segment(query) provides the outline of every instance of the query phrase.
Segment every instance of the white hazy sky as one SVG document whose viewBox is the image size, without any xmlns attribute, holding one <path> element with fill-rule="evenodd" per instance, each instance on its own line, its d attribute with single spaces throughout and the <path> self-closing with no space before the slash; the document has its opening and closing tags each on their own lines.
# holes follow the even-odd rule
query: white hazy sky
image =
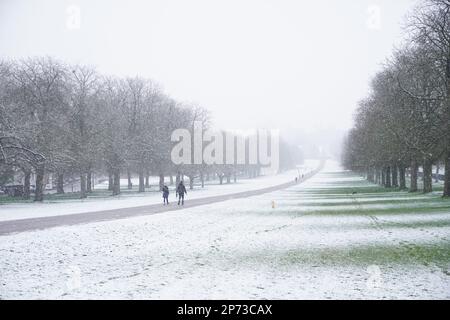
<svg viewBox="0 0 450 320">
<path fill-rule="evenodd" d="M 49 55 L 67 62 L 80 63 L 96 66 L 100 72 L 124 76 L 138 75 L 151 78 L 161 83 L 166 92 L 179 100 L 195 102 L 211 110 L 216 125 L 223 128 L 244 129 L 255 127 L 319 129 L 332 128 L 343 130 L 350 127 L 357 102 L 366 95 L 369 81 L 396 44 L 401 44 L 401 25 L 403 17 L 415 4 L 414 0 L 208 0 L 150 0 L 146 1 L 76 0 L 0 0 L 0 57 L 15 58 L 42 55 Z M 67 10 L 72 4 L 80 9 L 80 26 L 70 24 L 73 11 Z"/>
</svg>

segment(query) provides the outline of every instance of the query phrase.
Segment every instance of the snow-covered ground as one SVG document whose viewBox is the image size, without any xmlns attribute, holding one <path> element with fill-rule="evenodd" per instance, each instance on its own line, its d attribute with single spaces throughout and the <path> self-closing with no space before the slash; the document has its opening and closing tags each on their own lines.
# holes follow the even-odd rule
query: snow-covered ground
<svg viewBox="0 0 450 320">
<path fill-rule="evenodd" d="M 17 203 L 0 205 L 0 221 L 15 220 L 38 217 L 62 215 L 97 211 L 142 206 L 153 204 L 162 203 L 162 197 L 160 192 L 148 192 L 144 193 L 136 193 L 120 195 L 121 196 L 106 198 L 96 198 L 48 201 L 41 203 Z M 299 173 L 304 174 L 317 168 L 320 161 L 311 159 L 312 160 L 306 160 L 304 165 L 300 166 L 298 171 L 294 170 L 289 171 L 276 175 L 263 176 L 253 179 L 243 179 L 233 183 L 220 185 L 217 181 L 206 184 L 204 188 L 197 186 L 192 191 L 188 189 L 187 199 L 195 199 L 241 192 L 269 187 L 285 183 L 293 180 Z M 175 191 L 173 186 L 169 187 L 171 194 L 169 200 L 175 201 Z M 96 188 L 108 188 L 105 182 L 103 185 L 97 185 Z M 122 179 L 121 184 L 126 187 L 127 183 L 127 179 Z"/>
<path fill-rule="evenodd" d="M 445 166 L 443 165 L 442 164 L 439 168 L 439 174 L 441 175 L 445 175 Z M 434 175 L 436 172 L 437 167 L 434 164 L 432 167 L 432 174 Z M 419 172 L 423 172 L 423 167 L 420 166 L 418 169 Z"/>
<path fill-rule="evenodd" d="M 251 198 L 236 200 L 173 212 L 122 220 L 50 229 L 0 237 L 0 299 L 54 298 L 59 299 L 97 298 L 168 299 L 353 299 L 417 299 L 421 298 L 450 299 L 450 204 L 441 200 L 392 192 L 355 195 L 343 193 L 339 186 L 366 186 L 360 178 L 344 174 L 336 164 L 328 162 L 324 171 L 304 184 L 289 189 Z M 406 206 L 390 213 L 370 208 L 377 196 L 384 201 L 414 200 L 410 208 Z M 415 210 L 416 202 L 428 201 L 433 205 L 429 210 Z M 346 201 L 354 201 L 353 207 L 348 205 Z"/>
</svg>

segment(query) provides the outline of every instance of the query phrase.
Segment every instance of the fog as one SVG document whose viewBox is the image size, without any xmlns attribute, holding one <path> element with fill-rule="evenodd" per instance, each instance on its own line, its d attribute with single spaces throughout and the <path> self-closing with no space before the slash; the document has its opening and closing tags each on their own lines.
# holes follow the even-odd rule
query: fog
<svg viewBox="0 0 450 320">
<path fill-rule="evenodd" d="M 205 0 L 97 1 L 72 1 L 50 0 L 36 1 L 0 0 L 0 56 L 12 58 L 47 55 L 72 63 L 81 63 L 96 66 L 100 72 L 113 75 L 150 77 L 161 84 L 165 91 L 177 99 L 195 103 L 211 110 L 215 126 L 220 128 L 243 129 L 258 127 L 278 128 L 294 132 L 343 131 L 351 127 L 353 113 L 359 100 L 367 94 L 369 80 L 397 44 L 401 43 L 401 20 L 414 5 L 413 0 L 379 1 L 354 0 L 334 1 L 290 1 L 286 0 L 218 1 Z"/>
</svg>

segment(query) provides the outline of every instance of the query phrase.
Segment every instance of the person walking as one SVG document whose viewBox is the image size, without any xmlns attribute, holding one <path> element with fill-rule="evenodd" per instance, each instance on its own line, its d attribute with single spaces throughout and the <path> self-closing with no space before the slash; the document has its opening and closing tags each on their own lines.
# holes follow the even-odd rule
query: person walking
<svg viewBox="0 0 450 320">
<path fill-rule="evenodd" d="M 184 205 L 184 197 L 186 193 L 187 195 L 187 191 L 183 182 L 184 181 L 180 181 L 180 182 L 176 190 L 176 194 L 178 197 L 178 205 L 180 205 L 180 201 L 181 201 L 181 205 Z"/>
<path fill-rule="evenodd" d="M 169 205 L 168 196 L 169 198 L 169 189 L 165 184 L 162 190 L 163 194 L 163 199 L 164 205 Z"/>
</svg>

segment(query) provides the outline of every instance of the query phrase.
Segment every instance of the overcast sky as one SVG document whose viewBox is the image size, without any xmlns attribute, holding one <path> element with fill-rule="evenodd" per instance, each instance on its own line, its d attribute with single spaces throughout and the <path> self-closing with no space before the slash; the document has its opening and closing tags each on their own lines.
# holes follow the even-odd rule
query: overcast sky
<svg viewBox="0 0 450 320">
<path fill-rule="evenodd" d="M 325 128 L 346 129 L 350 127 L 357 102 L 366 95 L 370 78 L 396 45 L 401 43 L 401 28 L 403 16 L 416 4 L 414 0 L 233 0 L 172 0 L 124 1 L 5 0 L 0 0 L 0 56 L 13 58 L 42 55 L 49 55 L 68 62 L 94 65 L 100 72 L 124 76 L 142 76 L 151 78 L 161 83 L 166 92 L 178 100 L 194 102 L 212 111 L 215 124 L 220 128 L 246 129 L 255 127 L 320 129 Z M 76 18 L 78 8 L 80 13 L 79 25 Z"/>
</svg>

